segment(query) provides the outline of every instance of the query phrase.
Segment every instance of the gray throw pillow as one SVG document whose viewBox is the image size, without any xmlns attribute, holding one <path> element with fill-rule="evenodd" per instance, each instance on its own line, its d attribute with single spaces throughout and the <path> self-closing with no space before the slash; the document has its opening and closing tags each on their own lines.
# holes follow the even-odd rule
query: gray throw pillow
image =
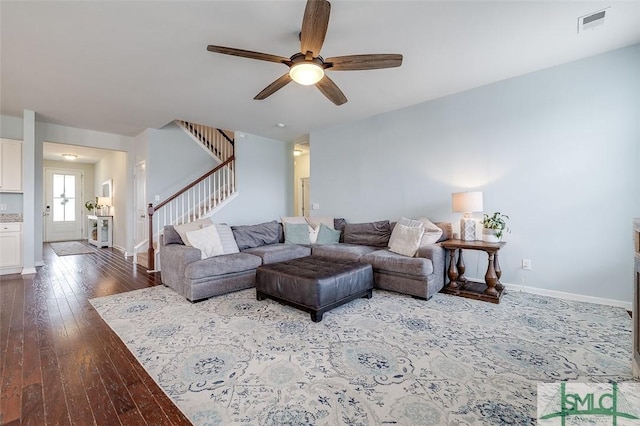
<svg viewBox="0 0 640 426">
<path fill-rule="evenodd" d="M 344 242 L 344 228 L 346 224 L 346 220 L 343 218 L 334 218 L 334 229 L 340 231 L 340 237 L 339 242 Z"/>
<path fill-rule="evenodd" d="M 177 244 L 184 245 L 184 243 L 177 231 L 175 229 L 173 225 L 165 225 L 163 229 L 163 245 Z"/>
<path fill-rule="evenodd" d="M 250 248 L 279 243 L 279 234 L 278 221 L 272 221 L 256 225 L 238 226 L 232 226 L 231 228 L 239 249 L 239 250 L 243 250 Z"/>
<path fill-rule="evenodd" d="M 391 228 L 388 220 L 364 223 L 352 224 L 346 223 L 344 230 L 344 242 L 350 244 L 354 244 L 378 247 L 387 247 L 391 233 Z"/>
</svg>

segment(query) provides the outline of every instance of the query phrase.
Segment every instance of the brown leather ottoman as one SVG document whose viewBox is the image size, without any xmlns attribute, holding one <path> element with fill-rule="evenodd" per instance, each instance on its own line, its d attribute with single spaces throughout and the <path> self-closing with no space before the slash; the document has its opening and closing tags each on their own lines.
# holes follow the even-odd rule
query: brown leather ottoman
<svg viewBox="0 0 640 426">
<path fill-rule="evenodd" d="M 292 306 L 310 313 L 312 321 L 317 322 L 321 321 L 324 313 L 332 309 L 357 298 L 364 297 L 371 298 L 373 286 L 373 273 L 371 265 L 354 262 L 335 260 L 312 256 L 264 265 L 257 268 L 256 275 L 256 294 L 257 300 L 262 300 L 267 297 Z"/>
</svg>

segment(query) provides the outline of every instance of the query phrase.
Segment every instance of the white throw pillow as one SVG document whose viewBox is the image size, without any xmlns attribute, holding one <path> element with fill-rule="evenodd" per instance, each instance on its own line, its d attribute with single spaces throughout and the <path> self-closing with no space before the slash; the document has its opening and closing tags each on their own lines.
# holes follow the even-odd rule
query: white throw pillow
<svg viewBox="0 0 640 426">
<path fill-rule="evenodd" d="M 281 217 L 281 222 L 284 224 L 288 224 L 286 223 L 293 224 L 308 224 L 306 218 L 302 216 L 296 216 L 292 217 Z"/>
<path fill-rule="evenodd" d="M 205 218 L 201 219 L 195 221 L 186 223 L 179 225 L 175 225 L 174 228 L 181 238 L 184 244 L 188 246 L 193 246 L 189 240 L 187 234 L 188 232 L 200 229 L 204 226 L 208 226 L 213 223 L 210 217 Z"/>
<path fill-rule="evenodd" d="M 315 244 L 317 241 L 319 230 L 320 230 L 320 226 L 315 227 L 315 228 L 310 225 L 308 225 L 309 229 L 309 236 L 310 242 L 311 244 Z"/>
<path fill-rule="evenodd" d="M 439 240 L 443 233 L 442 229 L 440 228 L 428 219 L 424 217 L 417 220 L 423 224 L 424 232 L 420 246 L 421 247 L 432 244 L 434 244 Z"/>
<path fill-rule="evenodd" d="M 205 259 L 210 257 L 217 256 L 224 254 L 224 250 L 216 226 L 207 226 L 200 229 L 187 232 L 187 237 L 193 247 L 199 249 L 201 252 L 201 259 Z"/>
<path fill-rule="evenodd" d="M 401 217 L 396 224 L 392 232 L 389 240 L 388 247 L 391 247 L 391 245 L 395 240 L 398 236 L 399 232 L 395 230 L 398 229 L 398 225 L 402 225 L 413 228 L 424 228 L 422 222 L 415 220 L 410 219 L 403 217 Z"/>
<path fill-rule="evenodd" d="M 215 224 L 216 229 L 223 248 L 223 254 L 228 254 L 239 253 L 238 246 L 230 226 L 226 224 Z"/>
<path fill-rule="evenodd" d="M 395 253 L 406 256 L 411 257 L 415 256 L 420 244 L 424 230 L 422 227 L 411 227 L 398 223 L 395 227 L 393 232 L 397 232 L 396 237 L 389 248 L 389 250 Z"/>
<path fill-rule="evenodd" d="M 319 229 L 320 224 L 324 224 L 326 226 L 330 229 L 335 229 L 334 226 L 334 218 L 332 217 L 306 217 L 307 221 L 309 225 L 315 229 Z"/>
</svg>

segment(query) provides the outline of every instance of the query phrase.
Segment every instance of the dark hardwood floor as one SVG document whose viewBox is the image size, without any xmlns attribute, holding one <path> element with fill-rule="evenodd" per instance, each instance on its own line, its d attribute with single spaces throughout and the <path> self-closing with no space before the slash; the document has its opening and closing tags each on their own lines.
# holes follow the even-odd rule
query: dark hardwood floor
<svg viewBox="0 0 640 426">
<path fill-rule="evenodd" d="M 99 249 L 96 254 L 73 255 L 58 257 L 46 243 L 44 249 L 45 266 L 38 269 L 38 273 L 31 276 L 7 275 L 0 278 L 0 424 L 5 425 L 83 425 L 88 424 L 121 425 L 187 425 L 191 424 L 151 378 L 88 302 L 91 298 L 160 285 L 160 277 L 147 274 L 143 268 L 124 258 L 122 253 L 110 248 Z"/>
</svg>

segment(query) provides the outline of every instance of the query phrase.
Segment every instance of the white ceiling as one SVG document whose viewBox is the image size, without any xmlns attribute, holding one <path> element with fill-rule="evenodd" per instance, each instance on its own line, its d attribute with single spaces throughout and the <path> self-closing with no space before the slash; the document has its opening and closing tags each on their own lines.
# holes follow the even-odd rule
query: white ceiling
<svg viewBox="0 0 640 426">
<path fill-rule="evenodd" d="M 266 100 L 254 101 L 253 96 L 288 70 L 284 65 L 210 53 L 205 46 L 214 44 L 288 56 L 299 51 L 298 34 L 306 1 L 104 1 L 42 2 L 2 0 L 0 4 L 1 52 L 0 113 L 20 117 L 24 109 L 34 110 L 41 121 L 132 136 L 147 128 L 158 128 L 176 118 L 227 129 L 291 141 L 314 130 L 374 115 L 640 42 L 640 1 L 595 1 L 361 1 L 333 0 L 328 34 L 322 52 L 325 57 L 364 53 L 402 53 L 405 59 L 401 68 L 370 71 L 328 72 L 350 101 L 337 108 L 315 88 L 289 84 Z M 610 6 L 604 27 L 577 34 L 577 18 Z"/>
<path fill-rule="evenodd" d="M 69 162 L 94 164 L 98 162 L 112 151 L 101 149 L 82 146 L 57 143 L 44 142 L 43 147 L 43 159 L 47 160 Z M 63 154 L 72 154 L 78 157 L 74 160 L 67 160 L 62 157 Z"/>
</svg>

